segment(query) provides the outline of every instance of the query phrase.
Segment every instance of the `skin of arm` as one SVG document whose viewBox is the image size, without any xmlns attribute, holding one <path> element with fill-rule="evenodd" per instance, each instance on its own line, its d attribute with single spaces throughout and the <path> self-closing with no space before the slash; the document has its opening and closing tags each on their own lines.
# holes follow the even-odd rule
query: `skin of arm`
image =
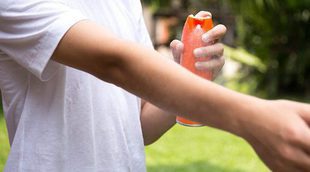
<svg viewBox="0 0 310 172">
<path fill-rule="evenodd" d="M 53 60 L 87 72 L 105 81 L 112 83 L 125 89 L 137 95 L 164 110 L 174 114 L 225 114 L 218 112 L 220 108 L 218 104 L 222 105 L 226 103 L 230 105 L 230 101 L 227 101 L 227 96 L 237 96 L 239 94 L 229 90 L 196 76 L 173 62 L 167 60 L 154 50 L 146 48 L 137 44 L 119 39 L 103 28 L 91 22 L 86 21 L 82 21 L 71 28 L 61 41 L 54 54 Z M 203 122 L 212 126 L 211 119 L 216 118 L 214 122 L 218 123 L 216 119 L 218 115 L 192 115 L 185 117 Z M 225 123 L 225 126 L 216 128 L 230 128 Z M 219 103 L 213 103 L 220 99 Z M 190 103 L 184 100 L 191 100 Z M 109 45 L 104 43 L 109 41 Z M 213 92 L 205 90 L 215 90 Z"/>
<path fill-rule="evenodd" d="M 225 35 L 227 28 L 223 25 L 219 24 L 204 34 L 201 38 L 205 45 L 196 49 L 193 53 L 197 57 L 213 57 L 208 60 L 200 61 L 196 62 L 197 69 L 207 72 L 212 72 L 215 79 L 220 70 L 224 65 L 225 61 L 223 56 L 224 48 L 222 44 L 218 41 Z M 142 101 L 141 123 L 144 139 L 145 146 L 151 144 L 157 140 L 167 131 L 175 124 L 175 116 L 171 115 L 167 112 L 146 101 Z M 183 43 L 178 40 L 173 40 L 170 45 L 174 59 L 175 62 L 180 63 L 181 54 L 182 54 L 184 47 Z M 212 14 L 206 11 L 201 11 L 194 16 L 198 17 L 212 17 Z"/>
<path fill-rule="evenodd" d="M 310 156 L 305 152 L 310 152 L 310 133 L 308 125 L 310 122 L 310 105 L 286 101 L 269 101 L 241 94 L 230 90 L 194 75 L 175 63 L 165 59 L 160 54 L 155 51 L 129 41 L 122 40 L 116 37 L 104 28 L 89 21 L 81 21 L 73 26 L 66 34 L 60 42 L 53 55 L 52 59 L 62 64 L 82 70 L 91 74 L 102 80 L 112 83 L 150 102 L 163 110 L 172 114 L 177 114 L 190 119 L 204 123 L 206 125 L 224 130 L 245 138 L 253 147 L 261 158 L 272 170 L 281 171 L 305 171 L 310 169 Z M 144 110 L 155 108 L 151 106 Z"/>
<path fill-rule="evenodd" d="M 175 116 L 170 114 L 170 112 L 165 111 L 150 103 L 143 100 L 142 102 L 141 121 L 142 130 L 143 134 L 144 142 L 145 145 L 149 145 L 153 143 L 157 140 L 167 131 L 173 126 L 174 126 L 176 122 L 176 118 Z"/>
</svg>

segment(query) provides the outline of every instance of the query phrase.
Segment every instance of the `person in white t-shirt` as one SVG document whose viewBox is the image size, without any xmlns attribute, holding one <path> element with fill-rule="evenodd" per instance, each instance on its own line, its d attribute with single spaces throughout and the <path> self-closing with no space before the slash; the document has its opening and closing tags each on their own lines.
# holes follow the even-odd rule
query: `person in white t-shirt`
<svg viewBox="0 0 310 172">
<path fill-rule="evenodd" d="M 6 172 L 25 171 L 117 171 L 121 172 L 128 171 L 140 172 L 145 171 L 144 146 L 155 141 L 175 123 L 175 114 L 201 122 L 207 125 L 231 132 L 244 138 L 251 144 L 261 158 L 272 170 L 283 171 L 291 171 L 306 170 L 310 168 L 310 131 L 308 126 L 310 119 L 310 109 L 309 105 L 288 101 L 270 101 L 240 94 L 229 90 L 194 75 L 173 62 L 163 58 L 151 48 L 151 43 L 143 19 L 140 1 L 136 0 L 93 1 L 75 0 L 1 0 L 0 5 L 0 87 L 2 92 L 4 111 L 8 129 L 11 148 L 5 169 Z M 216 43 L 195 50 L 196 55 L 215 56 L 214 60 L 201 63 L 203 70 L 218 70 L 223 64 L 223 46 L 217 42 L 226 32 L 224 25 L 218 25 L 202 37 L 203 41 Z M 179 41 L 173 41 L 171 45 L 175 58 L 178 59 L 184 45 Z M 196 15 L 211 15 L 206 12 L 201 12 Z"/>
</svg>

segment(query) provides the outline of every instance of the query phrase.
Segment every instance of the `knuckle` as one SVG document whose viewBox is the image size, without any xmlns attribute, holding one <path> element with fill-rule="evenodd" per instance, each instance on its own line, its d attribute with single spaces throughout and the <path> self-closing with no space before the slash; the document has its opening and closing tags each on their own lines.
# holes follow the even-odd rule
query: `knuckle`
<svg viewBox="0 0 310 172">
<path fill-rule="evenodd" d="M 219 48 L 220 49 L 224 50 L 224 45 L 221 43 L 217 43 L 217 44 Z"/>
<path fill-rule="evenodd" d="M 289 126 L 285 129 L 284 136 L 283 135 L 284 139 L 290 142 L 297 143 L 295 142 L 300 142 L 302 138 L 301 136 L 301 132 L 299 132 L 298 127 L 293 126 Z"/>
<path fill-rule="evenodd" d="M 225 54 L 224 53 L 224 48 L 222 48 L 221 51 L 221 55 Z"/>
<path fill-rule="evenodd" d="M 217 53 L 218 55 L 222 55 L 224 52 L 224 45 L 221 43 L 216 43 L 218 44 L 214 45 L 214 49 Z"/>
<path fill-rule="evenodd" d="M 225 64 L 225 62 L 224 58 L 220 58 L 220 64 L 222 68 Z"/>
<path fill-rule="evenodd" d="M 223 56 L 221 56 L 221 61 L 224 66 L 226 62 L 225 60 L 225 57 Z"/>
<path fill-rule="evenodd" d="M 195 64 L 197 69 L 202 70 L 211 70 L 211 69 L 213 66 L 208 62 L 196 62 L 196 64 Z"/>
<path fill-rule="evenodd" d="M 288 160 L 292 160 L 293 155 L 294 157 L 292 149 L 288 146 L 285 146 L 280 149 L 280 154 L 283 159 Z"/>
<path fill-rule="evenodd" d="M 203 55 L 204 54 L 205 55 L 209 55 L 209 53 L 210 53 L 212 49 L 211 50 L 210 46 L 208 46 L 204 47 L 200 48 L 200 49 Z"/>
<path fill-rule="evenodd" d="M 224 45 L 222 43 L 218 43 L 219 49 L 221 53 L 224 53 Z"/>
<path fill-rule="evenodd" d="M 222 67 L 222 64 L 220 62 L 216 61 L 214 64 L 214 69 L 218 70 L 218 69 Z"/>
<path fill-rule="evenodd" d="M 209 70 L 214 70 L 218 68 L 218 66 L 219 68 L 218 63 L 215 62 L 217 61 L 212 60 L 214 61 L 210 61 L 208 65 L 209 66 Z"/>
<path fill-rule="evenodd" d="M 215 59 L 214 58 L 214 62 L 217 67 L 221 67 L 222 65 L 222 60 L 219 58 Z"/>
</svg>

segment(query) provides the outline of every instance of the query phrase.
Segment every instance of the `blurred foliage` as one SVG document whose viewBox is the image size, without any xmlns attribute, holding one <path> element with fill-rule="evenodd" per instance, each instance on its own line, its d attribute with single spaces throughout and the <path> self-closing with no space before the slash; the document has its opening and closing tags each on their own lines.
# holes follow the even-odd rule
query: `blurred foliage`
<svg viewBox="0 0 310 172">
<path fill-rule="evenodd" d="M 233 30 L 235 37 L 232 45 L 238 49 L 228 49 L 234 50 L 234 60 L 238 60 L 244 64 L 241 72 L 247 71 L 240 78 L 240 84 L 246 83 L 250 80 L 256 82 L 255 87 L 250 91 L 259 92 L 264 91 L 266 97 L 273 98 L 286 96 L 300 97 L 304 99 L 310 99 L 310 58 L 310 34 L 310 0 L 281 0 L 255 0 L 251 1 L 243 0 L 228 1 L 220 0 L 174 0 L 181 2 L 182 11 L 189 13 L 193 13 L 193 11 L 206 10 L 213 12 L 214 19 L 226 25 L 230 25 L 230 30 Z M 173 1 L 161 0 L 144 0 L 145 3 L 154 7 L 153 9 L 160 10 L 171 6 Z M 249 57 L 257 57 L 261 60 L 249 60 L 245 60 Z M 231 20 L 234 20 L 232 25 L 228 24 Z"/>
<path fill-rule="evenodd" d="M 157 9 L 168 6 L 170 5 L 170 1 L 168 0 L 142 0 L 142 2 L 148 5 L 153 7 L 153 8 Z"/>
<path fill-rule="evenodd" d="M 267 68 L 265 72 L 253 70 L 250 76 L 256 78 L 259 84 L 257 89 L 264 89 L 270 97 L 276 97 L 286 95 L 303 96 L 301 97 L 310 96 L 310 58 L 310 46 L 309 37 L 310 27 L 309 23 L 310 15 L 310 0 L 285 0 L 281 1 L 273 0 L 257 0 L 253 1 L 239 0 L 229 1 L 236 16 L 237 35 L 236 44 L 243 47 L 260 58 Z"/>
<path fill-rule="evenodd" d="M 266 65 L 262 62 L 260 58 L 250 53 L 243 48 L 233 48 L 226 46 L 225 47 L 225 55 L 233 59 L 234 60 L 246 65 L 254 68 L 263 73 L 264 72 L 266 71 Z"/>
<path fill-rule="evenodd" d="M 216 82 L 223 85 L 228 88 L 247 94 L 253 94 L 260 97 L 267 97 L 265 92 L 261 90 L 257 90 L 258 84 L 256 77 L 250 77 L 254 70 L 262 73 L 266 72 L 267 68 L 260 58 L 250 53 L 242 47 L 235 48 L 227 46 L 225 47 L 224 55 L 227 63 L 230 63 L 231 68 L 233 64 L 236 71 L 228 71 L 233 73 L 228 74 L 225 72 L 223 72 L 227 74 L 217 77 Z"/>
<path fill-rule="evenodd" d="M 0 115 L 3 111 L 2 100 L 1 91 L 0 94 Z M 0 117 L 1 119 L 1 114 Z"/>
</svg>

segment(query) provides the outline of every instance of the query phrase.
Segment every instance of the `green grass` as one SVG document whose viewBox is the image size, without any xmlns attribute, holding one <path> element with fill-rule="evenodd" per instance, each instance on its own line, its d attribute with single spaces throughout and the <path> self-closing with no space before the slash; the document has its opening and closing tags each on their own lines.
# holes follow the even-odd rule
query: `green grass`
<svg viewBox="0 0 310 172">
<path fill-rule="evenodd" d="M 147 167 L 149 172 L 203 172 L 207 171 L 214 172 L 245 172 L 249 171 L 254 172 L 265 172 L 269 171 L 259 159 L 252 149 L 243 139 L 234 136 L 228 133 L 207 127 L 190 128 L 177 125 L 163 137 L 163 138 L 154 144 L 146 148 L 146 153 Z"/>
<path fill-rule="evenodd" d="M 243 140 L 230 134 L 217 130 L 206 127 L 189 128 L 177 125 L 172 129 L 156 143 L 150 146 L 146 147 L 146 156 L 148 172 L 206 172 L 204 171 L 213 172 L 245 172 L 249 171 L 254 172 L 265 172 L 269 171 L 261 162 L 248 144 Z M 2 112 L 0 112 L 0 170 L 2 172 L 9 152 L 9 145 L 5 123 Z"/>
<path fill-rule="evenodd" d="M 10 148 L 8 138 L 6 127 L 5 120 L 2 112 L 0 108 L 0 171 L 3 171 L 4 166 L 7 159 L 7 158 L 9 151 Z"/>
</svg>

